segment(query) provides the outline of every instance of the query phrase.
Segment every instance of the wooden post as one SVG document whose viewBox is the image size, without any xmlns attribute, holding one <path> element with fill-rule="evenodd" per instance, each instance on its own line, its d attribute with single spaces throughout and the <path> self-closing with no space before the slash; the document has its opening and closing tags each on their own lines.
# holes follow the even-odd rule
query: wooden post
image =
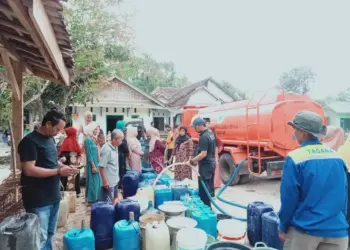
<svg viewBox="0 0 350 250">
<path fill-rule="evenodd" d="M 12 142 L 15 147 L 15 149 L 16 155 L 12 157 L 16 157 L 16 166 L 15 166 L 17 170 L 20 170 L 20 161 L 18 153 L 17 155 L 17 150 L 19 142 L 20 142 L 23 137 L 23 129 L 24 131 L 23 122 L 23 92 L 24 88 L 23 83 L 23 67 L 21 62 L 18 62 L 12 61 L 13 69 L 18 87 L 19 93 L 19 101 L 17 98 L 13 93 L 12 98 L 12 121 L 13 135 Z M 15 83 L 10 83 L 13 84 Z"/>
</svg>

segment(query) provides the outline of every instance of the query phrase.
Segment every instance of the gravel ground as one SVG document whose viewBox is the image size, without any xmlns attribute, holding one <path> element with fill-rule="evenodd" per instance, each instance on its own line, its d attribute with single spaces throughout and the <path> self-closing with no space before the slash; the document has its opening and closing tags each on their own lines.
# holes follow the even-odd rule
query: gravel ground
<svg viewBox="0 0 350 250">
<path fill-rule="evenodd" d="M 263 201 L 272 205 L 277 211 L 280 207 L 279 196 L 279 190 L 280 180 L 269 180 L 262 178 L 258 178 L 260 179 L 255 179 L 246 184 L 227 188 L 227 189 L 222 196 L 228 200 L 244 205 L 249 205 L 247 204 L 253 201 Z M 77 200 L 77 209 L 76 213 L 70 213 L 66 227 L 60 228 L 56 234 L 54 240 L 54 249 L 59 250 L 63 249 L 63 245 L 62 240 L 65 232 L 72 228 L 80 228 L 81 222 L 83 220 L 85 220 L 87 226 L 90 222 L 90 208 L 85 205 L 83 196 L 84 197 L 83 193 Z M 239 217 L 246 218 L 246 210 L 230 206 L 218 201 L 219 205 L 230 214 Z"/>
</svg>

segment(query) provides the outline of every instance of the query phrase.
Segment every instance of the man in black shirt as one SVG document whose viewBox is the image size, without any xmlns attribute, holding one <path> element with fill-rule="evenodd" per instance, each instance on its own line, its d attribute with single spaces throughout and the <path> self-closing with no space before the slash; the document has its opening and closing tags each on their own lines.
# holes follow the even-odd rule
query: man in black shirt
<svg viewBox="0 0 350 250">
<path fill-rule="evenodd" d="M 56 230 L 58 218 L 59 205 L 61 200 L 60 189 L 60 176 L 69 176 L 75 174 L 78 170 L 73 167 L 65 165 L 58 161 L 58 155 L 54 141 L 53 136 L 57 135 L 59 131 L 63 130 L 66 122 L 63 114 L 54 109 L 44 116 L 41 127 L 24 137 L 21 141 L 18 147 L 18 152 L 20 156 L 22 171 L 21 175 L 22 197 L 24 206 L 27 212 L 36 214 L 39 218 L 41 230 L 41 249 L 52 250 L 52 238 Z"/>
<path fill-rule="evenodd" d="M 194 127 L 196 131 L 200 134 L 199 143 L 199 151 L 201 152 L 187 163 L 191 165 L 195 165 L 197 161 L 199 164 L 199 173 L 210 193 L 213 198 L 215 190 L 214 187 L 215 159 L 216 145 L 216 141 L 213 132 L 206 127 L 206 123 L 203 119 L 198 117 L 192 122 L 191 127 Z M 211 203 L 209 198 L 206 194 L 204 189 L 199 180 L 199 195 L 201 199 L 204 203 L 210 207 Z"/>
</svg>

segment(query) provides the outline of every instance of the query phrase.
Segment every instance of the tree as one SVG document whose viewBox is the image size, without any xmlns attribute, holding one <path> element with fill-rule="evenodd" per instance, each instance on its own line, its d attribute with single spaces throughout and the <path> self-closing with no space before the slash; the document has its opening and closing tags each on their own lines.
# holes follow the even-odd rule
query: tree
<svg viewBox="0 0 350 250">
<path fill-rule="evenodd" d="M 238 101 L 247 99 L 247 97 L 245 93 L 239 90 L 233 86 L 233 85 L 226 81 L 224 81 L 221 83 L 223 88 L 227 91 L 227 93 L 234 97 L 234 101 Z"/>
<path fill-rule="evenodd" d="M 315 82 L 315 75 L 310 68 L 304 67 L 300 67 L 298 68 L 294 68 L 292 69 L 288 72 L 283 73 L 279 80 L 280 84 L 280 88 L 281 87 L 285 90 L 292 93 L 305 94 L 309 93 L 310 89 L 310 84 Z"/>
<path fill-rule="evenodd" d="M 336 98 L 337 101 L 344 101 L 349 102 L 350 100 L 350 88 L 347 88 L 347 89 L 338 94 Z"/>
</svg>

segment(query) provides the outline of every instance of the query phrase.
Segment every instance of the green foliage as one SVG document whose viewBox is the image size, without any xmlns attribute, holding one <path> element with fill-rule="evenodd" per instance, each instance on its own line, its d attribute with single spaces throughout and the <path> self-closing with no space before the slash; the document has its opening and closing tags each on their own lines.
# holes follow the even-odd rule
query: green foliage
<svg viewBox="0 0 350 250">
<path fill-rule="evenodd" d="M 338 94 L 338 96 L 336 98 L 337 101 L 344 101 L 349 102 L 350 100 L 350 88 L 347 88 L 347 89 Z"/>
<path fill-rule="evenodd" d="M 298 68 L 294 68 L 292 69 L 288 72 L 283 73 L 281 77 L 280 78 L 280 86 L 285 90 L 292 93 L 305 94 L 309 93 L 310 89 L 310 84 L 315 82 L 315 75 L 310 68 L 304 67 L 300 67 Z"/>
</svg>

